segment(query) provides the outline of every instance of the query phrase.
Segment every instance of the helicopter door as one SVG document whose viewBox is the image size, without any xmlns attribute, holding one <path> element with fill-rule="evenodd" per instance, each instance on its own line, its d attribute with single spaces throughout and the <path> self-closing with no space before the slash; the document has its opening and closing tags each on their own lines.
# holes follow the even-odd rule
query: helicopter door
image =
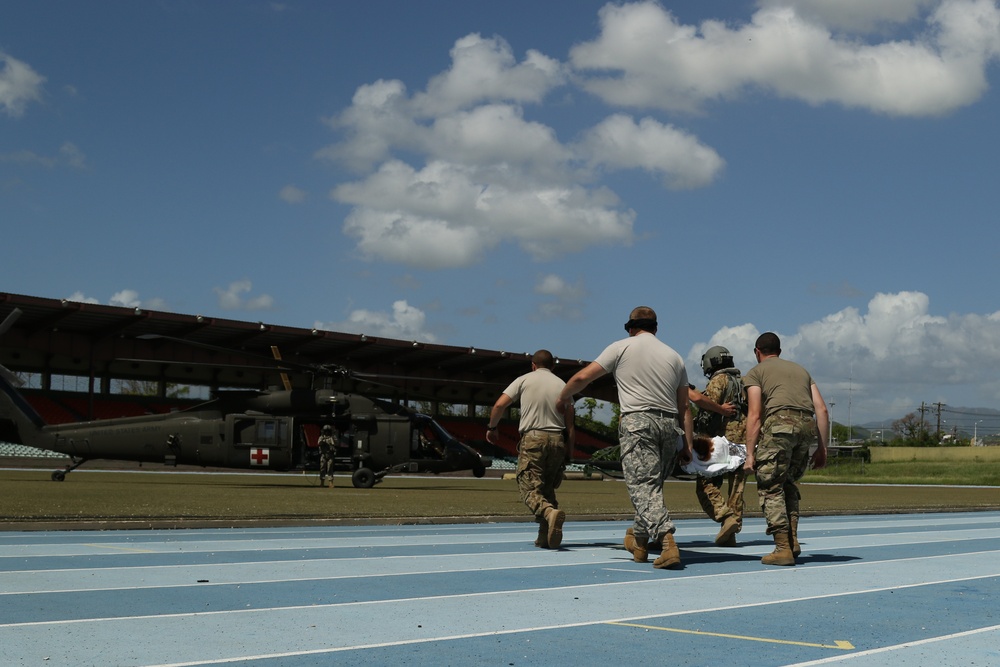
<svg viewBox="0 0 1000 667">
<path fill-rule="evenodd" d="M 230 414 L 226 417 L 227 429 L 232 435 L 232 450 L 230 456 L 235 467 L 266 468 L 285 470 L 290 467 L 290 418 L 267 416 Z"/>
<path fill-rule="evenodd" d="M 351 454 L 352 459 L 355 468 L 368 467 L 372 467 L 372 457 L 370 445 L 370 432 L 364 428 L 355 428 L 349 434 L 352 443 Z"/>
<path fill-rule="evenodd" d="M 202 465 L 225 465 L 226 461 L 222 447 L 225 438 L 223 426 L 217 421 L 205 420 L 199 428 L 197 447 L 195 453 L 198 463 Z M 169 453 L 175 456 L 179 455 L 181 449 L 186 443 L 182 441 L 167 444 L 174 450 Z M 185 451 L 191 448 L 185 446 Z"/>
<path fill-rule="evenodd" d="M 55 447 L 53 447 L 54 451 L 65 453 L 73 457 L 87 457 L 90 453 L 90 442 L 88 438 L 76 439 L 72 438 L 68 438 L 62 435 L 57 435 Z"/>
</svg>

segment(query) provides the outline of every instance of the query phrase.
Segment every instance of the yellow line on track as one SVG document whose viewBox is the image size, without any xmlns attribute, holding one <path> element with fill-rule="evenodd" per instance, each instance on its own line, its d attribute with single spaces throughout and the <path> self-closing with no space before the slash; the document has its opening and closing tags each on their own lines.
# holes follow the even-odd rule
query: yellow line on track
<svg viewBox="0 0 1000 667">
<path fill-rule="evenodd" d="M 676 628 L 670 628 L 623 622 L 610 622 L 611 625 L 625 626 L 651 630 L 727 638 L 769 643 L 843 650 L 851 650 L 855 648 L 850 642 L 838 640 L 832 645 L 802 642 L 727 634 L 689 630 Z"/>
</svg>

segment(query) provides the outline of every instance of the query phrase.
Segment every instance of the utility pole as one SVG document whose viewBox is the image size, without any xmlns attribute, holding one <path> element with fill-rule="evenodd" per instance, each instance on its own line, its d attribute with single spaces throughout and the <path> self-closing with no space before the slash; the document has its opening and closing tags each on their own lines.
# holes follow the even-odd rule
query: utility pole
<svg viewBox="0 0 1000 667">
<path fill-rule="evenodd" d="M 937 411 L 936 422 L 937 424 L 936 431 L 938 438 L 938 443 L 941 444 L 941 410 L 946 404 L 940 402 L 932 404 L 937 406 Z"/>
<path fill-rule="evenodd" d="M 833 445 L 833 429 L 834 421 L 832 417 L 832 409 L 835 405 L 835 402 L 829 402 L 830 410 L 828 444 Z"/>
<path fill-rule="evenodd" d="M 848 444 L 850 444 L 852 437 L 852 428 L 851 409 L 852 403 L 853 381 L 853 361 L 850 368 L 849 382 L 848 421 Z"/>
<path fill-rule="evenodd" d="M 924 439 L 924 435 L 926 431 L 925 424 L 925 419 L 924 417 L 926 409 L 925 403 L 922 401 L 920 408 L 920 431 L 919 436 L 921 441 L 925 440 Z"/>
</svg>

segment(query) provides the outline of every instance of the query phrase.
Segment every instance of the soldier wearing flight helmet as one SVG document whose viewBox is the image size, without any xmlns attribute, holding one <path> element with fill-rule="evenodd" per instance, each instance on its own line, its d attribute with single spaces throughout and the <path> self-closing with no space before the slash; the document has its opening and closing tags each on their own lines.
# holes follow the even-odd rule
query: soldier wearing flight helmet
<svg viewBox="0 0 1000 667">
<path fill-rule="evenodd" d="M 722 346 L 712 346 L 704 353 L 701 361 L 702 369 L 709 381 L 702 393 L 711 400 L 721 405 L 728 404 L 736 408 L 730 416 L 704 409 L 700 410 L 695 419 L 694 429 L 698 434 L 715 437 L 723 436 L 732 443 L 745 443 L 746 413 L 746 392 L 739 369 L 735 368 L 733 358 L 729 350 Z M 741 532 L 744 503 L 743 497 L 746 477 L 745 470 L 739 469 L 709 478 L 700 476 L 696 478 L 696 494 L 702 508 L 710 518 L 723 525 L 714 540 L 718 546 L 736 546 L 736 533 Z M 728 495 L 723 495 L 723 486 L 728 480 Z"/>
</svg>

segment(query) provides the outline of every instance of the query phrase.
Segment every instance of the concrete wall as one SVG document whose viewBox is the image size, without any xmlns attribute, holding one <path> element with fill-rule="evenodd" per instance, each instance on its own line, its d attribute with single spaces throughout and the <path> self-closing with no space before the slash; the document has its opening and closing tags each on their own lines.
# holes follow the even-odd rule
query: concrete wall
<svg viewBox="0 0 1000 667">
<path fill-rule="evenodd" d="M 871 462 L 916 461 L 988 461 L 995 462 L 1000 461 L 1000 447 L 870 447 Z"/>
</svg>

